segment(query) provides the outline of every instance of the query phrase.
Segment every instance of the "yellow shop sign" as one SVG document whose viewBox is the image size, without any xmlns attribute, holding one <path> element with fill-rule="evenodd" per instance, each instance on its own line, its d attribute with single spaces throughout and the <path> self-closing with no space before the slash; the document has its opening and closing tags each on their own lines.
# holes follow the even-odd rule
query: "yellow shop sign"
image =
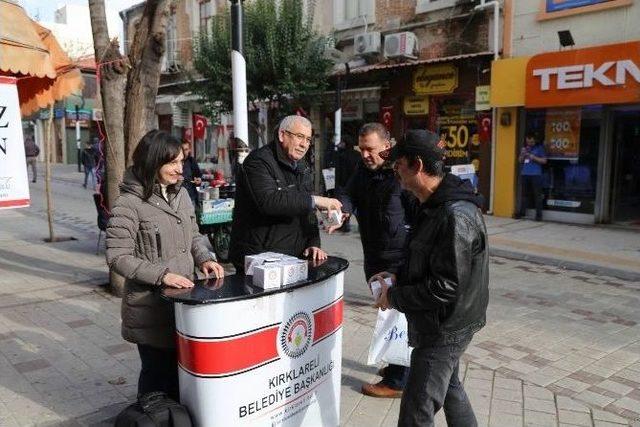
<svg viewBox="0 0 640 427">
<path fill-rule="evenodd" d="M 453 92 L 458 86 L 458 69 L 452 64 L 441 64 L 422 67 L 418 68 L 414 73 L 413 78 L 413 89 L 415 93 L 419 95 L 424 94 L 448 94 Z"/>
<path fill-rule="evenodd" d="M 429 98 L 425 96 L 408 96 L 404 98 L 403 109 L 405 115 L 425 115 L 429 113 Z"/>
</svg>

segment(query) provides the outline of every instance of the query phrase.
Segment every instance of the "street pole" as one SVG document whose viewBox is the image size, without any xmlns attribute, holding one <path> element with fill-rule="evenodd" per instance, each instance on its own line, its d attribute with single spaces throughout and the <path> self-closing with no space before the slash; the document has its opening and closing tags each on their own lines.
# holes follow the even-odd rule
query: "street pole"
<svg viewBox="0 0 640 427">
<path fill-rule="evenodd" d="M 248 119 L 247 102 L 246 79 L 246 63 L 243 53 L 243 17 L 242 0 L 231 0 L 232 49 L 231 54 L 232 77 L 233 99 L 233 111 L 234 135 L 236 139 L 237 147 L 243 145 L 248 148 L 249 147 L 248 136 Z M 241 164 L 245 156 L 241 156 L 238 151 L 238 162 Z"/>
<path fill-rule="evenodd" d="M 342 84 L 340 76 L 337 77 L 336 98 L 336 109 L 334 115 L 334 137 L 332 151 L 335 151 L 337 146 L 340 143 L 341 137 L 341 92 Z"/>
<path fill-rule="evenodd" d="M 77 147 L 77 164 L 78 172 L 81 172 L 81 139 L 80 134 L 79 111 L 79 107 L 77 104 L 75 107 L 76 124 L 75 122 L 76 143 Z"/>
</svg>

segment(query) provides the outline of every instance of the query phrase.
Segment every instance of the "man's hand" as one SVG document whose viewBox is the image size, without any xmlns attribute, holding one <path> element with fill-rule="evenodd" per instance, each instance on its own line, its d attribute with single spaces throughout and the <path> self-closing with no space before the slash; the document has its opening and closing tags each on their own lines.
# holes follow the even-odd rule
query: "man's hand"
<svg viewBox="0 0 640 427">
<path fill-rule="evenodd" d="M 371 283 L 375 281 L 378 281 L 381 285 L 385 285 L 388 287 L 390 286 L 386 284 L 385 279 L 391 279 L 391 286 L 397 285 L 396 284 L 397 279 L 396 274 L 385 271 L 384 271 L 373 275 L 368 281 L 368 285 L 371 291 Z"/>
<path fill-rule="evenodd" d="M 215 278 L 219 278 L 224 277 L 224 271 L 223 267 L 219 264 L 213 261 L 205 261 L 200 265 L 200 269 L 207 277 L 211 274 L 213 274 Z"/>
<path fill-rule="evenodd" d="M 387 292 L 389 288 L 389 287 L 385 282 L 381 282 L 381 293 L 379 297 L 374 304 L 374 308 L 379 308 L 384 311 L 387 309 L 391 309 L 392 308 L 388 299 Z"/>
<path fill-rule="evenodd" d="M 335 230 L 339 229 L 350 216 L 350 214 L 348 213 L 344 213 L 343 212 L 342 217 L 340 224 L 335 225 L 331 226 L 327 226 L 326 225 L 325 230 L 328 234 L 332 234 Z"/>
<path fill-rule="evenodd" d="M 317 247 L 312 246 L 304 250 L 303 255 L 304 256 L 309 258 L 313 260 L 314 261 L 322 261 L 327 259 L 327 253 L 321 249 Z"/>
<path fill-rule="evenodd" d="M 171 273 L 167 273 L 162 279 L 162 283 L 168 287 L 181 289 L 186 288 L 190 288 L 194 287 L 194 283 L 185 277 L 177 274 Z"/>
<path fill-rule="evenodd" d="M 336 210 L 340 211 L 342 207 L 342 203 L 338 200 L 333 198 L 329 198 L 320 196 L 313 196 L 314 202 L 317 209 L 330 211 L 332 210 Z"/>
</svg>

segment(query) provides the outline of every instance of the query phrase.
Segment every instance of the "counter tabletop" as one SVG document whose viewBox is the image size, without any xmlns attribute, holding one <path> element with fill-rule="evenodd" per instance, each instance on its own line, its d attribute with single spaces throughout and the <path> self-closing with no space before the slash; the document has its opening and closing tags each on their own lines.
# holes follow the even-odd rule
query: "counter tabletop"
<svg viewBox="0 0 640 427">
<path fill-rule="evenodd" d="M 308 261 L 309 265 L 308 279 L 277 288 L 269 289 L 263 289 L 252 284 L 252 276 L 233 274 L 220 279 L 213 278 L 195 281 L 195 287 L 188 289 L 163 288 L 161 292 L 162 297 L 173 302 L 191 305 L 223 303 L 238 300 L 257 298 L 262 296 L 284 292 L 311 285 L 325 280 L 347 269 L 349 265 L 348 261 L 341 258 L 329 256 L 327 260 L 319 262 Z"/>
</svg>

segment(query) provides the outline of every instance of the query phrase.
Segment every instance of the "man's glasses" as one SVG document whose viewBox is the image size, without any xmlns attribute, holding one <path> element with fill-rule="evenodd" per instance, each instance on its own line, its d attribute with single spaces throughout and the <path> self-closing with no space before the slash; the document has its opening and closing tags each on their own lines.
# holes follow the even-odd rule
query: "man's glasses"
<svg viewBox="0 0 640 427">
<path fill-rule="evenodd" d="M 303 140 L 309 144 L 313 143 L 312 142 L 312 138 L 300 133 L 295 133 L 288 130 L 283 130 L 284 132 L 292 137 L 296 138 L 299 141 L 303 141 Z"/>
</svg>

